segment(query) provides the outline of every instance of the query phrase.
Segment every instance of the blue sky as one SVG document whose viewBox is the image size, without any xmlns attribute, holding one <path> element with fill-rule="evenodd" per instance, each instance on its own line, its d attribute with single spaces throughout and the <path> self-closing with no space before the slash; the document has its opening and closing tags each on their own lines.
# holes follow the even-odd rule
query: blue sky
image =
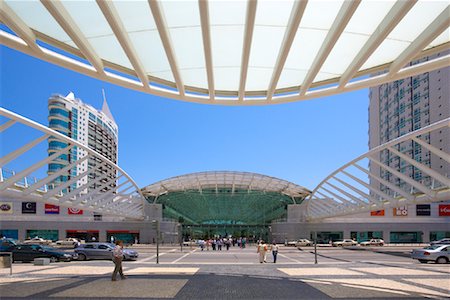
<svg viewBox="0 0 450 300">
<path fill-rule="evenodd" d="M 0 100 L 1 106 L 43 124 L 47 125 L 47 99 L 54 93 L 66 95 L 71 90 L 77 97 L 97 108 L 101 108 L 103 87 L 105 90 L 109 106 L 119 127 L 119 164 L 141 187 L 162 179 L 193 172 L 219 170 L 248 171 L 282 178 L 312 189 L 330 173 L 345 163 L 368 150 L 368 90 L 361 90 L 336 96 L 286 104 L 265 106 L 235 107 L 188 103 L 154 96 L 130 90 L 100 81 L 42 61 L 0 45 L 1 65 L 1 81 Z M 21 139 L 17 136 L 2 139 L 2 147 L 9 148 Z"/>
</svg>

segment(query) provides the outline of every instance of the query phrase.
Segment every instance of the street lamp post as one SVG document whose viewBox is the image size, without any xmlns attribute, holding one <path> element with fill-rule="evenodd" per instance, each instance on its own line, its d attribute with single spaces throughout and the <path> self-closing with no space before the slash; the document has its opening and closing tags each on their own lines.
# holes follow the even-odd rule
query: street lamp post
<svg viewBox="0 0 450 300">
<path fill-rule="evenodd" d="M 183 251 L 183 229 L 182 224 L 178 224 L 179 234 L 180 250 L 182 253 Z"/>
<path fill-rule="evenodd" d="M 317 258 L 317 233 L 315 230 L 314 235 L 314 248 L 315 264 L 317 264 L 318 263 Z"/>
<path fill-rule="evenodd" d="M 152 226 L 156 231 L 156 263 L 159 264 L 159 252 L 160 234 L 160 224 L 158 220 L 153 220 L 152 222 Z"/>
</svg>

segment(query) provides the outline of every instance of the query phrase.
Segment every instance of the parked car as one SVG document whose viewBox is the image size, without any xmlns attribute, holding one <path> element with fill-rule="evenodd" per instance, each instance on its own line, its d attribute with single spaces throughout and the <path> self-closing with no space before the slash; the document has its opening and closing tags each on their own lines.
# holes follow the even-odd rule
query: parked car
<svg viewBox="0 0 450 300">
<path fill-rule="evenodd" d="M 332 246 L 335 247 L 350 246 L 354 246 L 358 245 L 358 242 L 350 239 L 342 239 L 344 240 L 339 240 L 332 243 Z"/>
<path fill-rule="evenodd" d="M 13 261 L 22 261 L 27 262 L 32 261 L 36 258 L 50 258 L 50 262 L 63 261 L 69 262 L 69 261 L 78 259 L 78 255 L 75 253 L 71 253 L 59 250 L 48 246 L 35 244 L 18 244 L 13 248 L 12 253 L 13 257 Z"/>
<path fill-rule="evenodd" d="M 450 238 L 445 238 L 435 241 L 433 241 L 429 244 L 434 245 L 450 245 Z"/>
<path fill-rule="evenodd" d="M 17 241 L 13 239 L 9 238 L 2 238 L 0 241 L 0 252 L 9 252 L 17 245 Z"/>
<path fill-rule="evenodd" d="M 25 240 L 25 241 L 22 242 L 25 244 L 33 244 L 46 245 L 50 245 L 52 242 L 52 240 L 47 240 L 42 238 L 36 237 L 34 238 Z"/>
<path fill-rule="evenodd" d="M 299 239 L 295 245 L 298 248 L 307 246 L 311 246 L 313 243 L 313 242 L 307 239 Z"/>
<path fill-rule="evenodd" d="M 286 241 L 288 242 L 284 245 L 287 246 L 292 246 L 292 247 L 296 246 L 297 242 L 297 240 L 289 240 L 291 241 Z"/>
<path fill-rule="evenodd" d="M 450 245 L 434 245 L 419 249 L 413 249 L 411 253 L 411 258 L 416 259 L 421 263 L 426 263 L 430 261 L 434 261 L 434 262 L 439 264 L 448 263 L 450 260 Z"/>
<path fill-rule="evenodd" d="M 112 260 L 113 254 L 114 244 L 109 243 L 91 242 L 93 243 L 82 244 L 74 250 L 78 255 L 78 260 L 99 259 L 105 259 Z M 138 252 L 134 250 L 124 248 L 123 251 L 124 256 L 124 260 L 136 260 L 138 257 Z"/>
<path fill-rule="evenodd" d="M 187 241 L 183 241 L 183 246 L 195 246 L 199 243 L 195 240 L 191 240 Z"/>
<path fill-rule="evenodd" d="M 359 244 L 362 246 L 384 246 L 384 240 L 380 239 L 369 239 L 371 240 L 364 241 Z"/>
<path fill-rule="evenodd" d="M 74 238 L 67 238 L 63 240 L 60 240 L 56 241 L 56 245 L 63 246 L 71 246 L 75 247 L 81 244 L 81 243 L 78 239 Z"/>
</svg>

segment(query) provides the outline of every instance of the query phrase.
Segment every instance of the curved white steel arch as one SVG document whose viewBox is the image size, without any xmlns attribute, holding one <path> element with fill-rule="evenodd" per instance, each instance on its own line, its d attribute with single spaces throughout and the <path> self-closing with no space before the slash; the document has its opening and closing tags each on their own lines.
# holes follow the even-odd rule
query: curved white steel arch
<svg viewBox="0 0 450 300">
<path fill-rule="evenodd" d="M 352 0 L 324 2 L 320 1 L 206 1 L 183 1 L 178 4 L 165 0 L 132 1 L 124 4 L 117 0 L 63 1 L 23 1 L 0 0 L 0 20 L 17 35 L 0 29 L 0 43 L 6 46 L 83 74 L 132 89 L 160 96 L 197 103 L 232 105 L 258 105 L 282 103 L 316 98 L 373 86 L 437 69 L 450 65 L 450 54 L 411 66 L 406 65 L 414 59 L 437 53 L 450 48 L 450 7 L 446 1 L 368 1 Z M 239 45 L 239 49 L 232 53 L 221 49 L 221 40 L 233 47 Z M 57 53 L 37 42 L 43 42 L 61 50 Z M 225 88 L 233 78 L 239 79 L 233 88 Z M 65 52 L 74 54 L 88 62 L 70 58 Z M 367 78 L 372 73 L 388 70 L 385 74 Z M 96 20 L 96 26 L 86 26 L 92 18 Z M 346 54 L 343 45 L 356 51 Z M 335 57 L 349 58 L 346 62 Z M 226 58 L 234 54 L 235 60 Z M 330 12 L 324 15 L 324 9 Z M 299 45 L 307 45 L 305 49 Z"/>
<path fill-rule="evenodd" d="M 11 198 L 35 201 L 67 207 L 77 208 L 98 213 L 138 219 L 144 219 L 144 205 L 146 201 L 137 185 L 126 172 L 108 159 L 80 143 L 54 130 L 0 107 L 0 116 L 8 120 L 0 125 L 0 138 L 5 136 L 7 130 L 11 130 L 15 124 L 20 124 L 40 135 L 37 139 L 31 141 L 5 155 L 0 158 L 0 198 Z M 47 142 L 48 138 L 66 143 L 67 146 L 50 155 L 45 152 L 39 159 L 17 173 L 7 171 L 8 164 L 14 164 L 23 155 L 39 146 L 43 142 Z M 30 177 L 34 172 L 46 169 L 49 163 L 57 162 L 60 156 L 68 153 L 74 146 L 83 149 L 87 155 L 70 164 L 65 161 L 65 166 L 54 173 L 38 180 Z M 86 160 L 96 158 L 96 166 L 88 169 L 76 176 L 69 178 L 68 181 L 55 184 L 55 179 L 62 175 L 67 175 L 69 171 L 76 167 Z M 94 178 L 91 180 L 81 181 L 79 180 L 90 175 Z M 95 183 L 95 187 L 89 187 Z"/>
<path fill-rule="evenodd" d="M 420 161 L 414 159 L 412 150 L 410 155 L 397 150 L 405 143 L 413 143 L 420 145 L 421 149 L 442 160 L 442 164 L 448 166 L 450 162 L 450 153 L 436 148 L 427 142 L 424 137 L 438 130 L 445 130 L 450 134 L 450 117 L 425 127 L 407 134 L 377 147 L 349 162 L 329 175 L 314 189 L 309 197 L 302 203 L 307 221 L 313 221 L 333 217 L 342 216 L 392 207 L 404 206 L 410 204 L 429 203 L 450 200 L 450 174 L 441 174 Z M 400 171 L 400 167 L 405 168 L 414 168 L 426 176 L 426 180 L 412 178 Z M 399 166 L 391 166 L 380 160 L 380 154 L 387 151 L 399 161 Z M 369 169 L 369 163 L 388 172 L 397 182 L 389 181 Z"/>
</svg>

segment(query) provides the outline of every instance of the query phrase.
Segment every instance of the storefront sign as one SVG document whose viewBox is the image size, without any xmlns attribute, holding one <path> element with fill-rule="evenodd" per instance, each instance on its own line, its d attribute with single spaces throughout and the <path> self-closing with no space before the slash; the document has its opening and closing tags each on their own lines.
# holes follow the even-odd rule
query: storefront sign
<svg viewBox="0 0 450 300">
<path fill-rule="evenodd" d="M 416 215 L 419 216 L 430 216 L 431 214 L 431 208 L 430 204 L 417 204 L 416 207 Z"/>
<path fill-rule="evenodd" d="M 11 214 L 13 211 L 13 203 L 11 202 L 0 202 L 0 214 Z"/>
<path fill-rule="evenodd" d="M 83 210 L 76 208 L 68 208 L 68 214 L 71 215 L 81 215 L 83 214 Z"/>
<path fill-rule="evenodd" d="M 36 214 L 36 202 L 22 202 L 22 214 Z"/>
<path fill-rule="evenodd" d="M 439 207 L 439 216 L 450 216 L 450 204 L 440 204 Z"/>
<path fill-rule="evenodd" d="M 371 211 L 370 214 L 372 216 L 385 216 L 385 210 L 379 210 L 375 211 Z"/>
<path fill-rule="evenodd" d="M 402 207 L 394 208 L 393 209 L 393 215 L 396 216 L 407 216 L 408 214 L 408 210 L 407 206 L 400 206 Z"/>
<path fill-rule="evenodd" d="M 45 204 L 45 214 L 59 214 L 60 209 L 59 206 L 50 204 Z"/>
</svg>

